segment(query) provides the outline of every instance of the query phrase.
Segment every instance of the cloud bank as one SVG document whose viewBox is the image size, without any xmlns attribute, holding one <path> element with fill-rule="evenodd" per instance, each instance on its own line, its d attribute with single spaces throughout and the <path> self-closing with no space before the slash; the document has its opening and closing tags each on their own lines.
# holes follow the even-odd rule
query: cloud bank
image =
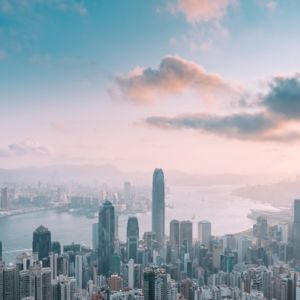
<svg viewBox="0 0 300 300">
<path fill-rule="evenodd" d="M 200 114 L 192 114 L 169 117 L 153 116 L 146 119 L 145 124 L 157 127 L 163 129 L 191 129 L 224 137 L 245 140 L 266 141 L 287 142 L 300 141 L 300 132 L 296 129 L 288 129 L 291 123 L 298 125 L 299 129 L 300 121 L 300 76 L 297 74 L 290 77 L 277 77 L 270 81 L 268 92 L 259 96 L 259 102 L 260 112 L 253 113 L 245 112 L 235 113 L 226 115 Z"/>
</svg>

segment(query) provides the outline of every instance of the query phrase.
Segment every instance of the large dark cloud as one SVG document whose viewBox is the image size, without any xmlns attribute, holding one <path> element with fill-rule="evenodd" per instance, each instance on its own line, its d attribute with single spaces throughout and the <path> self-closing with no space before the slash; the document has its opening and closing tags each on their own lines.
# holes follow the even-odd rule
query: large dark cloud
<svg viewBox="0 0 300 300">
<path fill-rule="evenodd" d="M 287 119 L 300 119 L 300 77 L 298 74 L 292 77 L 282 78 L 277 78 L 273 80 L 270 84 L 270 91 L 264 96 L 262 102 L 264 106 L 272 112 L 282 116 Z"/>
<path fill-rule="evenodd" d="M 171 118 L 163 117 L 150 117 L 145 120 L 147 124 L 164 129 L 192 129 L 225 137 L 246 140 L 259 140 L 285 142 L 299 140 L 300 136 L 297 132 L 275 132 L 280 128 L 281 124 L 280 120 L 270 115 L 262 113 L 251 114 L 243 113 L 238 114 L 234 114 L 226 116 L 222 116 L 202 114 L 196 114 L 184 115 Z"/>
<path fill-rule="evenodd" d="M 147 124 L 158 126 L 164 128 L 175 128 L 179 129 L 185 128 L 200 129 L 205 131 L 233 137 L 252 136 L 258 133 L 264 132 L 274 128 L 276 125 L 275 121 L 263 114 L 248 114 L 245 113 L 241 114 L 235 114 L 227 116 L 222 116 L 202 114 L 197 114 L 178 116 L 173 118 L 157 117 L 151 117 L 146 120 Z"/>
</svg>

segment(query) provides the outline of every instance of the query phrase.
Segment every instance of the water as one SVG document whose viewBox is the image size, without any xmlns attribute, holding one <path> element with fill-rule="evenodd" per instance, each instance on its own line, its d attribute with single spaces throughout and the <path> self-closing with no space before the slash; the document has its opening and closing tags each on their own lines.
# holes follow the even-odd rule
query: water
<svg viewBox="0 0 300 300">
<path fill-rule="evenodd" d="M 212 224 L 212 235 L 219 235 L 239 232 L 249 228 L 253 225 L 253 221 L 247 217 L 251 208 L 267 210 L 275 209 L 270 205 L 258 203 L 248 199 L 242 199 L 231 195 L 231 191 L 237 187 L 227 186 L 214 186 L 210 187 L 172 187 L 166 198 L 166 203 L 175 208 L 166 208 L 166 235 L 169 231 L 169 221 L 175 218 L 179 220 L 190 220 L 194 222 L 193 234 L 195 238 L 197 234 L 197 222 L 204 219 L 209 220 Z M 51 232 L 53 241 L 60 241 L 62 245 L 68 244 L 73 242 L 82 244 L 91 245 L 92 235 L 92 224 L 98 221 L 95 219 L 89 219 L 84 216 L 74 215 L 63 213 L 58 214 L 52 211 L 44 211 L 40 212 L 0 219 L 0 240 L 3 244 L 4 258 L 7 261 L 13 261 L 17 254 L 22 251 L 30 250 L 32 245 L 32 232 L 41 224 L 49 228 Z M 142 237 L 143 231 L 151 231 L 151 212 L 144 214 L 137 214 L 140 230 L 140 237 Z M 119 236 L 121 240 L 125 240 L 126 232 L 127 216 L 121 215 L 119 218 Z"/>
</svg>

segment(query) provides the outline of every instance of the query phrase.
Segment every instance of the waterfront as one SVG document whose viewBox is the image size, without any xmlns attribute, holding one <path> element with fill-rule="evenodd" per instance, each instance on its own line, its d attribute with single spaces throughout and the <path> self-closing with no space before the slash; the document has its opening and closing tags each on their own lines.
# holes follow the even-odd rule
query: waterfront
<svg viewBox="0 0 300 300">
<path fill-rule="evenodd" d="M 231 191 L 237 186 L 211 186 L 209 187 L 171 187 L 169 192 L 166 197 L 166 235 L 169 231 L 169 221 L 175 218 L 179 220 L 191 220 L 194 224 L 193 232 L 195 238 L 197 234 L 197 229 L 196 224 L 199 220 L 206 219 L 212 222 L 212 231 L 213 235 L 221 235 L 246 230 L 252 226 L 253 221 L 247 217 L 252 208 L 267 210 L 275 210 L 269 205 L 256 202 L 252 200 L 242 199 L 231 195 Z M 32 238 L 32 233 L 38 226 L 42 224 L 49 228 L 52 234 L 52 240 L 61 242 L 62 245 L 72 243 L 72 242 L 85 244 L 90 246 L 92 237 L 92 224 L 98 221 L 95 219 L 90 219 L 80 215 L 75 215 L 67 213 L 56 213 L 52 211 L 42 211 L 29 214 L 19 215 L 6 218 L 0 219 L 0 239 L 3 243 L 4 259 L 10 261 L 14 259 L 18 252 L 31 248 Z M 142 236 L 143 232 L 151 230 L 151 212 L 143 214 L 137 214 L 140 230 L 140 239 Z M 119 218 L 119 236 L 121 240 L 125 241 L 126 231 L 126 227 L 128 215 L 121 215 Z"/>
</svg>

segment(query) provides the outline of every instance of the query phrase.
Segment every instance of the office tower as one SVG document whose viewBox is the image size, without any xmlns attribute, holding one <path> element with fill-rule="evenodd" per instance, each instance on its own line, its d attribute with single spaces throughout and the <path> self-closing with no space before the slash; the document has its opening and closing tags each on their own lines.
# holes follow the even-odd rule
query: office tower
<svg viewBox="0 0 300 300">
<path fill-rule="evenodd" d="M 153 268 L 148 267 L 144 269 L 143 276 L 143 288 L 144 300 L 156 300 L 155 295 L 155 272 Z"/>
<path fill-rule="evenodd" d="M 58 275 L 58 254 L 56 253 L 51 252 L 49 256 L 50 261 L 50 265 L 52 277 L 52 279 L 56 279 Z"/>
<path fill-rule="evenodd" d="M 167 299 L 168 292 L 167 287 L 168 289 L 167 282 L 167 275 L 165 271 L 166 270 L 160 269 L 162 270 L 156 270 L 155 275 L 155 299 L 158 300 L 163 300 Z"/>
<path fill-rule="evenodd" d="M 7 300 L 14 300 L 19 299 L 19 276 L 17 268 L 15 265 L 11 264 L 8 265 L 0 264 L 0 299 Z"/>
<path fill-rule="evenodd" d="M 153 176 L 152 195 L 152 232 L 155 232 L 157 243 L 158 241 L 159 247 L 163 245 L 165 233 L 165 193 L 164 174 L 162 169 L 155 169 Z"/>
<path fill-rule="evenodd" d="M 178 248 L 180 244 L 180 222 L 177 220 L 172 220 L 170 223 L 170 244 L 172 248 Z"/>
<path fill-rule="evenodd" d="M 268 226 L 267 217 L 265 216 L 259 216 L 257 219 L 256 224 L 253 225 L 253 234 L 258 240 L 258 245 L 260 246 L 262 240 L 266 239 L 268 236 Z"/>
<path fill-rule="evenodd" d="M 181 247 L 184 246 L 185 252 L 190 252 L 192 248 L 193 227 L 193 223 L 190 221 L 181 221 L 180 224 L 180 245 Z"/>
<path fill-rule="evenodd" d="M 57 241 L 55 241 L 51 243 L 51 252 L 55 253 L 59 255 L 61 254 L 61 246 L 59 242 Z"/>
<path fill-rule="evenodd" d="M 40 264 L 35 264 L 35 265 L 31 267 L 29 272 L 30 288 L 30 296 L 34 297 L 35 300 L 52 300 L 52 294 L 51 296 L 52 291 L 51 280 L 51 269 L 49 268 L 42 268 Z"/>
<path fill-rule="evenodd" d="M 0 263 L 2 260 L 2 254 L 3 256 L 2 251 L 2 243 L 0 240 Z"/>
<path fill-rule="evenodd" d="M 133 216 L 128 218 L 127 227 L 127 250 L 128 260 L 133 259 L 136 263 L 137 261 L 137 253 L 139 237 L 139 228 L 138 221 L 137 217 Z"/>
<path fill-rule="evenodd" d="M 220 263 L 221 267 L 221 270 L 228 273 L 232 272 L 233 268 L 234 265 L 237 264 L 237 255 L 236 253 L 231 251 L 232 250 L 227 250 L 226 249 L 225 254 L 221 255 L 221 259 Z"/>
<path fill-rule="evenodd" d="M 294 214 L 293 233 L 293 246 L 294 258 L 296 259 L 300 259 L 300 199 L 299 201 L 298 199 L 294 201 Z"/>
<path fill-rule="evenodd" d="M 33 236 L 33 240 L 32 247 L 33 253 L 38 253 L 38 259 L 41 261 L 47 259 L 48 259 L 50 251 L 51 251 L 51 233 L 47 228 L 42 225 L 41 225 L 34 231 Z"/>
<path fill-rule="evenodd" d="M 110 258 L 114 253 L 115 228 L 115 212 L 114 207 L 110 201 L 105 201 L 100 208 L 99 213 L 98 246 L 98 271 L 100 275 L 108 276 L 110 273 Z"/>
<path fill-rule="evenodd" d="M 151 250 L 152 250 L 154 241 L 155 239 L 155 233 L 151 232 L 144 232 L 143 238 L 145 245 L 146 249 Z"/>
<path fill-rule="evenodd" d="M 236 239 L 234 235 L 230 234 L 226 234 L 223 238 L 223 251 L 225 252 L 227 250 L 235 250 L 237 247 Z"/>
<path fill-rule="evenodd" d="M 283 221 L 278 224 L 278 228 L 280 232 L 280 240 L 281 242 L 286 244 L 288 243 L 289 233 L 289 226 L 287 222 L 286 222 Z"/>
<path fill-rule="evenodd" d="M 240 263 L 245 262 L 248 248 L 251 247 L 252 242 L 251 241 L 248 237 L 245 237 L 243 236 L 238 239 L 238 262 Z"/>
<path fill-rule="evenodd" d="M 94 251 L 96 251 L 98 246 L 98 229 L 99 225 L 98 223 L 94 223 L 92 226 L 92 247 Z"/>
<path fill-rule="evenodd" d="M 75 292 L 76 288 L 76 279 L 74 278 L 70 278 L 66 276 L 62 275 L 61 275 L 56 279 L 58 280 L 53 281 L 52 285 L 57 292 L 57 299 L 52 299 L 55 300 L 69 300 L 73 299 L 73 296 Z"/>
<path fill-rule="evenodd" d="M 8 199 L 8 189 L 5 187 L 6 188 L 2 188 L 1 190 L 0 209 L 7 210 L 9 206 Z"/>
<path fill-rule="evenodd" d="M 77 288 L 82 289 L 83 287 L 83 259 L 82 255 L 76 255 L 75 260 L 75 270 L 76 286 Z"/>
<path fill-rule="evenodd" d="M 23 270 L 19 272 L 19 287 L 20 299 L 22 299 L 30 296 L 30 281 L 29 270 Z"/>
<path fill-rule="evenodd" d="M 201 244 L 206 246 L 209 250 L 210 245 L 211 231 L 211 224 L 209 221 L 203 220 L 198 223 L 198 240 Z"/>
</svg>

